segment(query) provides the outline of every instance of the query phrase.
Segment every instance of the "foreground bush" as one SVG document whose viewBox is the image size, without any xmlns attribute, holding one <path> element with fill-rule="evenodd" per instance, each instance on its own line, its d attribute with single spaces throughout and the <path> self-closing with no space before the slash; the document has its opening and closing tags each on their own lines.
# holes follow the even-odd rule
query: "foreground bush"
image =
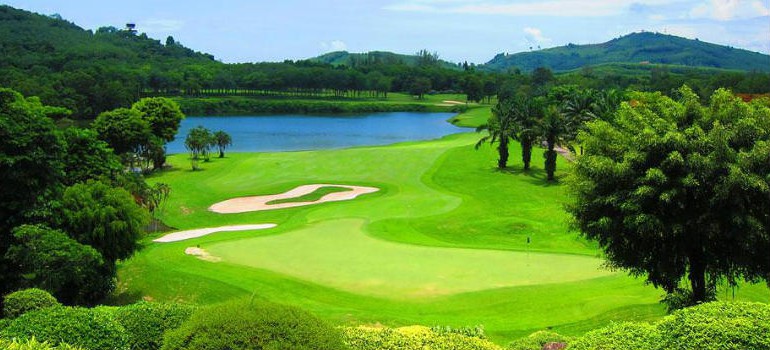
<svg viewBox="0 0 770 350">
<path fill-rule="evenodd" d="M 109 313 L 93 309 L 70 307 L 53 307 L 35 311 L 29 312 L 16 318 L 4 329 L 0 333 L 0 338 L 9 339 L 30 339 L 34 338 L 57 346 L 63 342 L 90 350 L 119 350 L 128 349 L 128 338 L 125 330 Z"/>
<path fill-rule="evenodd" d="M 712 302 L 677 311 L 654 324 L 636 323 L 627 322 L 613 324 L 607 327 L 592 331 L 577 339 L 569 345 L 568 349 L 602 349 L 609 350 L 618 349 L 689 350 L 770 349 L 770 305 L 759 303 L 736 303 Z"/>
<path fill-rule="evenodd" d="M 421 350 L 425 349 L 436 350 L 502 350 L 498 346 L 484 339 L 452 332 L 434 332 L 430 328 L 419 326 L 404 327 L 395 329 L 389 328 L 377 328 L 363 326 L 343 329 L 343 337 L 346 344 L 355 350 Z"/>
<path fill-rule="evenodd" d="M 561 344 L 561 346 L 567 344 L 571 341 L 570 337 L 563 336 L 557 333 L 548 331 L 539 331 L 529 335 L 529 336 L 519 339 L 509 344 L 508 349 L 511 350 L 542 350 L 547 344 Z M 555 347 L 557 346 L 553 345 L 551 346 Z"/>
<path fill-rule="evenodd" d="M 664 349 L 770 349 L 770 305 L 759 303 L 733 303 L 715 302 L 684 309 L 664 318 L 657 326 L 659 331 L 663 336 L 659 348 Z"/>
<path fill-rule="evenodd" d="M 238 301 L 197 310 L 180 328 L 166 333 L 163 350 L 200 350 L 236 350 L 269 349 L 324 350 L 345 349 L 338 331 L 314 316 L 297 308 L 270 303 L 258 302 Z"/>
<path fill-rule="evenodd" d="M 139 302 L 139 303 L 121 307 L 114 310 L 113 314 L 117 322 L 121 324 L 127 332 L 129 345 L 131 349 L 151 350 L 160 349 L 163 343 L 163 336 L 166 331 L 178 328 L 190 317 L 195 309 L 191 306 L 176 304 L 159 303 Z"/>
<path fill-rule="evenodd" d="M 35 288 L 31 288 L 11 293 L 5 296 L 3 302 L 3 315 L 7 318 L 15 318 L 27 312 L 61 305 L 51 294 L 43 290 Z"/>
<path fill-rule="evenodd" d="M 80 350 L 82 349 L 66 344 L 60 344 L 56 346 L 53 346 L 46 342 L 38 342 L 35 338 L 21 341 L 17 340 L 8 341 L 0 339 L 0 349 L 9 350 Z"/>
</svg>

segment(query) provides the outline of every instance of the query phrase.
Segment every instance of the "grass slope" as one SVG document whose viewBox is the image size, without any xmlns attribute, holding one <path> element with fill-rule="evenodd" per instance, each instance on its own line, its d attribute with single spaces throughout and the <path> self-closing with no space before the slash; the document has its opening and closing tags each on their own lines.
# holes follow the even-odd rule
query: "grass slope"
<svg viewBox="0 0 770 350">
<path fill-rule="evenodd" d="M 564 185 L 546 185 L 540 163 L 527 174 L 518 169 L 519 149 L 512 148 L 513 167 L 505 172 L 496 171 L 493 148 L 472 149 L 479 135 L 468 132 L 433 141 L 328 151 L 237 154 L 202 164 L 204 171 L 191 172 L 184 154 L 169 158 L 175 168 L 150 180 L 169 183 L 173 191 L 161 216 L 167 224 L 182 229 L 236 224 L 277 223 L 278 227 L 264 231 L 219 233 L 182 243 L 148 244 L 144 249 L 119 268 L 119 299 L 147 298 L 209 304 L 244 295 L 300 306 L 335 323 L 352 325 L 382 323 L 393 327 L 413 324 L 463 326 L 483 324 L 493 340 L 502 342 L 550 327 L 564 334 L 579 334 L 614 320 L 642 320 L 660 317 L 664 310 L 657 302 L 662 293 L 622 273 L 596 269 L 599 253 L 596 246 L 568 232 L 562 205 L 566 199 Z M 262 212 L 222 215 L 207 211 L 209 205 L 232 197 L 278 193 L 308 183 L 330 183 L 379 187 L 382 191 L 349 201 Z M 206 262 L 184 254 L 184 248 L 197 245 L 225 258 L 221 263 Z M 749 286 L 737 291 L 738 299 L 768 301 L 766 286 Z M 570 167 L 560 158 L 558 177 L 563 177 Z M 574 261 L 588 267 L 569 270 Z M 457 116 L 467 121 L 481 117 L 480 111 L 478 116 Z"/>
</svg>

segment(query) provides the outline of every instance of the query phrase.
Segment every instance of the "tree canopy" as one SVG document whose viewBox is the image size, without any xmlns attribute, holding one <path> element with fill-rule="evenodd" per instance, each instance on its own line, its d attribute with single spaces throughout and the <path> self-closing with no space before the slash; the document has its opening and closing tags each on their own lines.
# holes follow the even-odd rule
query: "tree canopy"
<svg viewBox="0 0 770 350">
<path fill-rule="evenodd" d="M 628 270 L 633 275 L 646 276 L 649 282 L 671 293 L 677 291 L 683 277 L 689 279 L 693 302 L 707 300 L 709 287 L 722 278 L 733 284 L 739 279 L 757 280 L 768 277 L 770 262 L 766 254 L 770 249 L 770 108 L 761 102 L 745 103 L 725 90 L 715 91 L 708 105 L 701 105 L 698 96 L 688 87 L 679 88 L 677 100 L 655 93 L 633 93 L 630 102 L 622 104 L 613 123 L 599 120 L 590 123 L 578 139 L 585 147 L 585 154 L 576 161 L 572 180 L 575 202 L 569 208 L 577 227 L 587 237 L 598 241 L 612 266 Z"/>
</svg>

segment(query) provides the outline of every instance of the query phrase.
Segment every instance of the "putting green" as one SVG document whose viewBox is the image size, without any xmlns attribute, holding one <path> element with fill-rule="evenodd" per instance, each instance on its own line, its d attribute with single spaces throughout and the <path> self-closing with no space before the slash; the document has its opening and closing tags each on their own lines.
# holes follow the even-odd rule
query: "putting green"
<svg viewBox="0 0 770 350">
<path fill-rule="evenodd" d="M 424 247 L 381 240 L 362 234 L 365 222 L 359 219 L 327 221 L 316 223 L 307 228 L 279 235 L 224 242 L 205 247 L 210 254 L 231 263 L 265 269 L 335 288 L 359 294 L 398 299 L 407 299 L 436 296 L 506 287 L 570 282 L 606 276 L 613 273 L 599 268 L 602 260 L 586 256 L 452 248 Z"/>
</svg>

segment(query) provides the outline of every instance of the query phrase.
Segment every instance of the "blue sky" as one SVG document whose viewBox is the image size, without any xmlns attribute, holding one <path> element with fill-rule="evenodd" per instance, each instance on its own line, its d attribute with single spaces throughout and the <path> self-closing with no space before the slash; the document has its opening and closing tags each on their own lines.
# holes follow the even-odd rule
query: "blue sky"
<svg viewBox="0 0 770 350">
<path fill-rule="evenodd" d="M 270 1 L 224 0 L 215 1 L 137 0 L 125 1 L 81 0 L 0 0 L 0 3 L 48 15 L 56 13 L 88 30 L 110 25 L 121 27 L 127 22 L 137 22 L 138 30 L 163 41 L 169 34 L 188 47 L 210 53 L 225 62 L 275 61 L 308 58 L 333 50 L 360 52 L 376 50 L 412 53 L 424 48 L 439 53 L 440 57 L 455 62 L 464 61 L 484 63 L 500 52 L 512 53 L 542 47 L 603 42 L 622 35 L 642 30 L 663 32 L 770 54 L 770 0 L 710 0 L 702 1 L 680 0 L 600 0 L 590 1 L 568 0 L 385 0 L 363 1 L 339 0 L 274 0 Z"/>
</svg>

